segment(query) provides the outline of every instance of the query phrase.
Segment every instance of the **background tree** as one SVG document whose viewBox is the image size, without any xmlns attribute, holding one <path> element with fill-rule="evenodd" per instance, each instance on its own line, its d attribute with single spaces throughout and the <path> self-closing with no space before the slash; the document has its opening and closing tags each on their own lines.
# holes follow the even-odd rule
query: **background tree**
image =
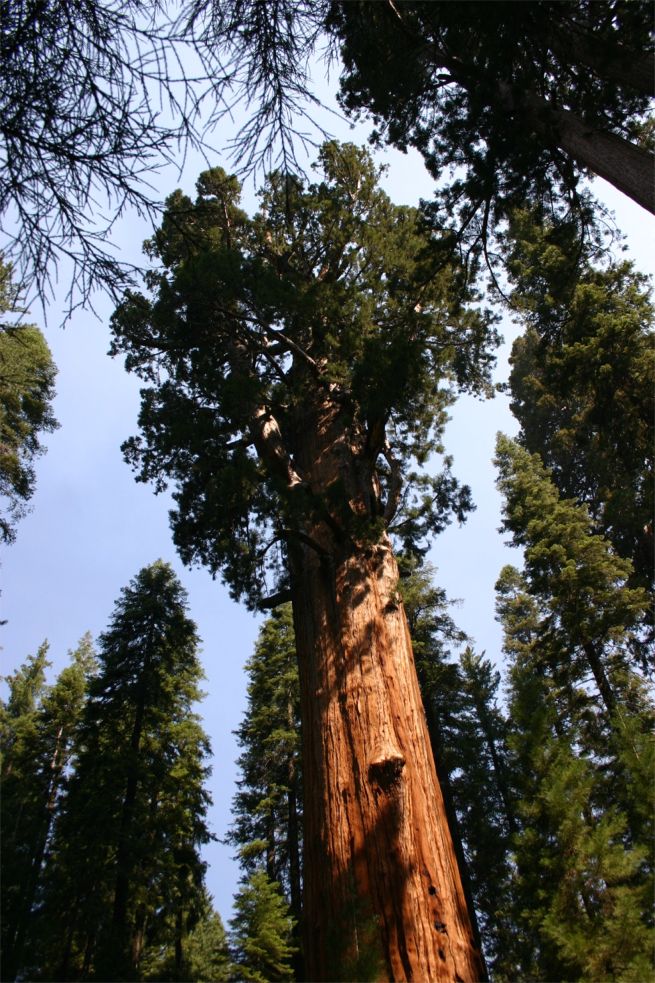
<svg viewBox="0 0 655 983">
<path fill-rule="evenodd" d="M 440 234 L 413 209 L 394 207 L 377 186 L 375 169 L 367 155 L 352 146 L 325 145 L 320 160 L 324 180 L 306 187 L 288 176 L 273 174 L 262 192 L 260 212 L 251 221 L 238 208 L 238 185 L 218 169 L 201 176 L 196 203 L 176 192 L 148 249 L 163 264 L 149 279 L 154 299 L 130 293 L 113 318 L 114 351 L 147 380 L 140 419 L 142 434 L 125 447 L 142 480 L 177 484 L 174 535 L 184 561 L 202 561 L 254 604 L 262 597 L 262 570 L 269 569 L 277 590 L 290 584 L 299 661 L 306 786 L 313 792 L 305 802 L 305 918 L 309 976 L 322 978 L 336 938 L 348 960 L 360 917 L 380 925 L 381 956 L 389 974 L 480 975 L 454 861 L 442 856 L 443 809 L 435 779 L 388 533 L 415 544 L 469 507 L 468 490 L 459 489 L 446 461 L 436 478 L 420 470 L 432 452 L 441 451 L 440 437 L 454 386 L 483 393 L 487 386 L 494 332 L 466 286 L 462 269 L 443 262 Z M 435 921 L 461 942 L 445 951 Z"/>
<path fill-rule="evenodd" d="M 290 983 L 294 978 L 291 963 L 294 952 L 292 941 L 292 922 L 277 884 L 269 880 L 265 872 L 259 870 L 254 872 L 243 883 L 234 900 L 235 916 L 230 922 L 230 936 L 238 978 L 253 983 Z"/>
<path fill-rule="evenodd" d="M 516 825 L 512 843 L 512 861 L 508 908 L 514 930 L 495 965 L 499 979 L 638 979 L 650 976 L 652 947 L 650 908 L 653 869 L 649 858 L 650 818 L 644 825 L 633 807 L 647 795 L 650 782 L 643 770 L 653 767 L 652 710 L 641 686 L 623 685 L 613 735 L 586 684 L 573 684 L 566 670 L 566 653 L 557 664 L 540 636 L 539 602 L 531 595 L 529 581 L 511 567 L 506 567 L 499 581 L 498 607 L 509 656 L 510 772 L 515 804 Z"/>
<path fill-rule="evenodd" d="M 44 804 L 35 785 L 32 765 L 37 733 L 38 708 L 45 688 L 48 644 L 43 643 L 34 657 L 30 656 L 16 672 L 6 678 L 8 686 L 8 698 L 0 708 L 2 724 L 2 792 L 0 814 L 4 858 L 1 897 L 2 909 L 2 976 L 11 980 L 17 969 L 15 957 L 16 944 L 25 922 L 25 908 L 24 885 L 31 873 L 30 839 L 35 836 L 33 808 L 36 803 L 37 813 Z M 23 809 L 28 813 L 24 822 Z"/>
<path fill-rule="evenodd" d="M 533 455 L 500 434 L 497 444 L 498 485 L 505 499 L 503 528 L 512 533 L 512 545 L 525 547 L 525 568 L 531 592 L 546 613 L 540 628 L 545 647 L 552 645 L 554 651 L 564 651 L 572 682 L 577 683 L 590 672 L 607 715 L 613 714 L 616 700 L 613 678 L 620 679 L 631 663 L 630 651 L 639 635 L 639 625 L 648 606 L 648 594 L 642 589 L 629 586 L 633 566 L 615 554 L 603 536 L 595 534 L 586 506 L 561 497 L 537 454 Z"/>
<path fill-rule="evenodd" d="M 525 546 L 525 572 L 506 566 L 499 579 L 499 613 L 505 632 L 505 648 L 510 656 L 510 776 L 516 800 L 510 909 L 517 930 L 499 962 L 502 976 L 542 979 L 638 978 L 648 974 L 651 949 L 648 896 L 652 890 L 652 868 L 646 845 L 653 833 L 640 804 L 649 793 L 644 770 L 653 764 L 652 731 L 653 709 L 639 675 L 631 667 L 632 636 L 646 601 L 645 592 L 626 586 L 632 569 L 592 529 L 586 507 L 561 498 L 537 457 L 501 436 L 498 445 L 499 483 L 505 497 L 505 527 L 512 531 L 514 544 Z M 628 931 L 631 943 L 622 946 L 620 939 Z"/>
<path fill-rule="evenodd" d="M 537 214 L 524 211 L 513 214 L 505 264 L 513 287 L 511 301 L 526 329 L 513 345 L 510 378 L 511 408 L 520 425 L 519 442 L 531 452 L 540 454 L 562 496 L 587 504 L 595 528 L 607 537 L 618 554 L 632 561 L 638 582 L 647 587 L 653 585 L 653 471 L 652 423 L 655 410 L 655 352 L 653 346 L 653 312 L 647 281 L 628 261 L 607 256 L 598 231 L 582 236 L 576 222 L 552 224 Z"/>
<path fill-rule="evenodd" d="M 204 819 L 210 797 L 204 788 L 208 742 L 191 707 L 200 697 L 198 684 L 201 677 L 195 627 L 185 614 L 186 595 L 170 567 L 160 561 L 142 570 L 117 601 L 110 625 L 99 641 L 99 673 L 93 682 L 81 730 L 79 755 L 53 845 L 44 913 L 51 940 L 49 960 L 43 971 L 50 979 L 92 974 L 99 979 L 139 979 L 139 964 L 148 941 L 161 946 L 163 934 L 175 953 L 177 978 L 182 978 L 185 938 L 205 907 L 204 869 L 198 848 L 210 838 Z"/>
<path fill-rule="evenodd" d="M 12 269 L 0 259 L 0 493 L 4 503 L 0 518 L 0 538 L 5 542 L 12 542 L 15 537 L 15 522 L 26 513 L 26 504 L 34 492 L 36 479 L 33 464 L 34 459 L 44 451 L 41 442 L 41 434 L 54 431 L 58 425 L 51 408 L 54 392 L 55 367 L 45 339 L 36 326 L 19 323 L 10 324 L 5 318 L 6 314 L 19 315 L 17 292 L 12 282 Z"/>
<path fill-rule="evenodd" d="M 230 959 L 227 936 L 220 915 L 212 910 L 207 916 L 199 921 L 189 933 L 186 949 L 186 957 L 189 968 L 188 973 L 189 979 L 195 981 L 211 980 L 220 983 L 232 979 L 233 969 Z"/>
<path fill-rule="evenodd" d="M 262 627 L 254 653 L 245 666 L 249 677 L 247 710 L 236 735 L 242 752 L 237 762 L 241 773 L 233 805 L 234 821 L 227 840 L 239 848 L 239 861 L 246 874 L 263 869 L 270 880 L 280 885 L 294 921 L 294 934 L 301 920 L 302 850 L 302 806 L 300 700 L 297 660 L 291 606 L 287 604 L 275 610 Z"/>
<path fill-rule="evenodd" d="M 455 657 L 468 638 L 454 625 L 445 593 L 435 585 L 433 568 L 404 556 L 401 563 L 402 578 L 400 584 L 415 652 L 420 689 L 439 778 L 446 800 L 452 834 L 460 853 L 460 862 L 475 913 L 486 959 L 490 968 L 504 948 L 506 933 L 511 931 L 508 912 L 504 910 L 509 874 L 510 835 L 514 828 L 513 801 L 510 785 L 507 742 L 507 722 L 497 703 L 500 675 L 488 659 L 476 655 L 468 645 Z"/>
<path fill-rule="evenodd" d="M 3 856 L 2 902 L 2 978 L 13 980 L 21 967 L 39 965 L 35 960 L 39 934 L 33 923 L 43 876 L 43 866 L 55 819 L 66 784 L 69 765 L 76 750 L 78 731 L 90 676 L 95 668 L 95 657 L 91 640 L 87 634 L 71 654 L 71 664 L 62 670 L 55 683 L 50 686 L 44 684 L 47 644 L 16 673 L 9 677 L 9 698 L 3 709 L 3 764 L 1 805 Z"/>
<path fill-rule="evenodd" d="M 231 961 L 227 936 L 220 915 L 213 909 L 210 898 L 206 898 L 206 904 L 194 925 L 181 936 L 175 926 L 176 912 L 168 922 L 161 925 L 155 937 L 150 939 L 139 968 L 141 979 L 158 983 L 165 981 L 188 981 L 192 983 L 203 981 L 214 983 L 226 983 L 234 978 L 234 968 Z"/>
</svg>

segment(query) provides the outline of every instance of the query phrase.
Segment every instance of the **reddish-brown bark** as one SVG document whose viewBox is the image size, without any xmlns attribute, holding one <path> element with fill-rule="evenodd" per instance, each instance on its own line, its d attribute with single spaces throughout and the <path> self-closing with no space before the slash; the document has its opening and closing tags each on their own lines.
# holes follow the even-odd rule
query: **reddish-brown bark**
<svg viewBox="0 0 655 983">
<path fill-rule="evenodd" d="M 374 542 L 357 541 L 351 533 L 337 534 L 338 514 L 327 521 L 319 515 L 292 549 L 292 595 L 300 671 L 304 782 L 305 960 L 308 980 L 355 980 L 474 981 L 484 978 L 483 962 L 476 946 L 430 747 L 405 616 L 397 590 L 398 573 L 387 535 L 381 531 Z M 299 473 L 310 478 L 311 491 L 318 497 L 337 481 L 351 515 L 369 514 L 377 491 L 372 471 L 336 406 L 325 405 L 306 421 L 295 458 Z"/>
</svg>

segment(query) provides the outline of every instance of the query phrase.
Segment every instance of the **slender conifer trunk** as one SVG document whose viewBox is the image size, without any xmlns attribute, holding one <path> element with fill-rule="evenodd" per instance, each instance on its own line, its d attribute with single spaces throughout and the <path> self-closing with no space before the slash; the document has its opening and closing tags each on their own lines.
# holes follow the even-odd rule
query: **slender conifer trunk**
<svg viewBox="0 0 655 983">
<path fill-rule="evenodd" d="M 352 535 L 337 533 L 338 515 L 327 521 L 319 516 L 291 551 L 293 609 L 300 672 L 304 795 L 304 907 L 306 972 L 309 980 L 477 981 L 484 978 L 483 963 L 475 941 L 429 741 L 406 619 L 397 589 L 398 571 L 387 536 L 380 533 L 373 542 L 355 542 Z M 301 473 L 309 477 L 312 493 L 325 496 L 336 482 L 353 515 L 366 512 L 376 490 L 359 449 L 336 406 L 325 406 L 304 417 L 304 432 L 295 457 Z"/>
</svg>

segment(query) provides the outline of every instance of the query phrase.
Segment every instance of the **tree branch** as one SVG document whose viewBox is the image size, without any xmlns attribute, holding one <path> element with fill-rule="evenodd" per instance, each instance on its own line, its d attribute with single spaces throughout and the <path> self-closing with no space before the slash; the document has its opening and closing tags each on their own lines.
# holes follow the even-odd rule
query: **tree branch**
<svg viewBox="0 0 655 983">
<path fill-rule="evenodd" d="M 394 456 L 389 441 L 386 439 L 381 453 L 390 467 L 390 476 L 388 493 L 384 513 L 384 519 L 387 524 L 391 522 L 396 515 L 401 498 L 403 485 L 401 464 Z"/>
<path fill-rule="evenodd" d="M 258 610 L 263 611 L 271 610 L 291 601 L 292 595 L 290 588 L 286 588 L 260 600 L 257 605 Z"/>
</svg>

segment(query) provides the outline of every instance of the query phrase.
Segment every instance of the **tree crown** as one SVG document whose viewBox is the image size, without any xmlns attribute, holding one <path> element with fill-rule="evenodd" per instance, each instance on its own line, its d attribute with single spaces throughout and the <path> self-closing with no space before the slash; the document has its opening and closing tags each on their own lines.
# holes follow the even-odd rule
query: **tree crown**
<svg viewBox="0 0 655 983">
<path fill-rule="evenodd" d="M 272 544 L 310 513 L 331 508 L 343 525 L 354 522 L 340 487 L 327 488 L 321 501 L 306 491 L 294 464 L 302 435 L 320 401 L 338 409 L 345 445 L 380 484 L 379 512 L 366 518 L 368 525 L 395 525 L 400 535 L 415 542 L 446 524 L 451 509 L 460 519 L 470 505 L 467 489 L 459 489 L 446 461 L 436 480 L 420 472 L 430 454 L 443 452 L 441 436 L 455 388 L 487 393 L 495 334 L 492 318 L 469 287 L 463 269 L 445 258 L 441 233 L 416 209 L 393 205 L 378 185 L 379 174 L 367 153 L 351 145 L 325 144 L 317 166 L 323 179 L 308 185 L 291 176 L 273 172 L 261 192 L 259 210 L 252 220 L 239 207 L 239 183 L 219 168 L 201 174 L 195 203 L 177 191 L 169 199 L 164 221 L 146 248 L 162 265 L 149 275 L 150 298 L 130 292 L 113 317 L 113 354 L 125 353 L 127 366 L 151 384 L 143 393 L 140 436 L 127 442 L 124 452 L 144 480 L 154 480 L 159 490 L 171 479 L 177 486 L 173 528 L 183 558 L 221 570 L 235 593 L 256 599 L 263 568 L 276 569 Z"/>
</svg>

